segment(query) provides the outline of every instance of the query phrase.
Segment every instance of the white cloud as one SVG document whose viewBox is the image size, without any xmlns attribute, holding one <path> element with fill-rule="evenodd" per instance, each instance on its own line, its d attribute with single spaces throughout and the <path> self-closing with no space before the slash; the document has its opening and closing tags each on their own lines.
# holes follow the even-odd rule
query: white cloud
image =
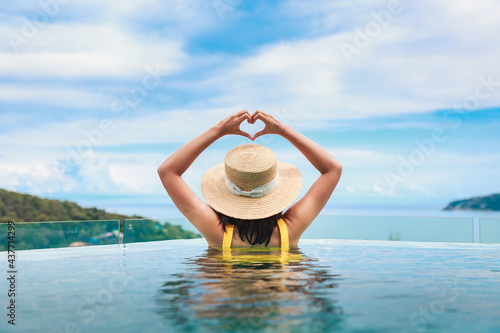
<svg viewBox="0 0 500 333">
<path fill-rule="evenodd" d="M 363 29 L 365 22 L 338 33 L 295 41 L 285 41 L 260 47 L 254 54 L 243 58 L 234 66 L 203 82 L 201 88 L 210 89 L 219 88 L 220 95 L 211 101 L 216 105 L 234 105 L 239 103 L 260 109 L 280 104 L 296 111 L 300 120 L 356 118 L 384 115 L 424 112 L 449 108 L 475 94 L 475 89 L 480 83 L 480 77 L 486 78 L 491 74 L 495 82 L 500 82 L 500 71 L 497 65 L 497 56 L 500 52 L 500 41 L 494 35 L 500 28 L 500 15 L 492 1 L 474 5 L 461 5 L 474 8 L 457 10 L 455 0 L 434 5 L 404 3 L 404 10 L 364 48 L 359 48 L 359 54 L 352 55 L 352 63 L 348 63 L 339 46 L 343 43 L 353 44 L 358 28 Z M 333 7 L 324 2 L 310 6 L 324 10 L 341 10 L 334 15 L 350 17 L 348 7 L 339 5 Z M 478 107 L 488 107 L 500 104 L 500 88 L 496 87 L 496 91 L 487 98 L 479 101 Z M 386 2 L 381 2 L 381 9 L 385 8 Z"/>
<path fill-rule="evenodd" d="M 55 106 L 63 106 L 71 108 L 94 107 L 100 107 L 105 104 L 111 102 L 111 97 L 98 93 L 88 92 L 71 88 L 63 88 L 59 87 L 55 88 L 49 88 L 42 86 L 32 86 L 15 84 L 17 85 L 0 85 L 0 100 L 10 102 L 30 102 L 40 104 L 47 104 Z"/>
<path fill-rule="evenodd" d="M 353 194 L 356 193 L 356 189 L 355 191 L 352 187 L 348 186 L 344 188 L 346 189 L 345 190 L 348 192 Z"/>
<path fill-rule="evenodd" d="M 35 126 L 19 127 L 12 131 L 0 133 L 1 153 L 17 167 L 28 164 L 34 159 L 32 153 L 40 153 L 36 160 L 47 163 L 56 159 L 73 159 L 72 156 L 81 155 L 88 151 L 94 151 L 99 147 L 116 145 L 160 143 L 184 143 L 210 128 L 223 118 L 232 114 L 232 110 L 215 109 L 203 111 L 167 111 L 147 114 L 143 115 L 139 110 L 131 110 L 128 117 L 124 117 L 118 113 L 108 112 L 102 114 L 102 118 L 49 122 L 43 122 Z M 104 131 L 100 124 L 104 121 L 108 122 L 108 130 Z M 8 114 L 4 117 L 8 122 L 13 116 Z M 240 139 L 249 140 L 242 137 Z"/>
<path fill-rule="evenodd" d="M 67 9 L 77 13 L 79 17 L 85 17 L 89 16 L 94 17 L 98 16 L 101 21 L 105 22 L 114 21 L 119 22 L 124 26 L 131 27 L 138 22 L 143 26 L 154 25 L 157 30 L 157 34 L 168 36 L 170 38 L 183 38 L 202 31 L 206 31 L 218 26 L 221 23 L 214 8 L 212 1 L 187 0 L 171 0 L 167 1 L 157 0 L 133 0 L 125 2 L 118 0 L 91 0 L 78 3 Z"/>
<path fill-rule="evenodd" d="M 374 192 L 381 196 L 394 196 L 394 192 L 383 187 L 376 183 L 373 183 L 372 186 Z"/>
<path fill-rule="evenodd" d="M 299 0 L 289 0 L 284 2 L 282 9 L 283 12 L 295 18 L 299 18 L 307 21 L 309 28 L 316 32 L 320 33 L 328 29 L 341 29 L 339 30 L 351 29 L 357 25 L 365 22 L 368 17 L 370 12 L 376 10 L 384 8 L 387 2 L 381 1 L 352 0 L 348 1 L 338 1 L 320 0 L 307 2 Z"/>
<path fill-rule="evenodd" d="M 6 39 L 2 47 L 3 51 L 0 55 L 0 75 L 5 76 L 36 78 L 70 78 L 74 79 L 85 78 L 128 78 L 144 75 L 147 66 L 160 67 L 164 73 L 170 73 L 180 69 L 187 57 L 181 50 L 181 43 L 173 40 L 162 40 L 155 36 L 150 36 L 143 34 L 133 34 L 124 28 L 112 23 L 51 23 L 31 38 L 24 38 L 21 32 L 15 32 L 13 26 L 0 25 L 0 29 L 11 39 L 18 35 L 22 43 L 14 43 L 20 52 L 16 53 Z"/>
<path fill-rule="evenodd" d="M 65 164 L 63 169 L 58 168 L 54 160 L 44 163 L 39 161 L 29 164 L 18 165 L 6 163 L 0 166 L 0 175 L 2 180 L 0 187 L 8 189 L 31 193 L 40 195 L 54 193 L 64 193 L 68 192 L 77 193 L 98 193 L 102 194 L 117 193 L 133 193 L 133 188 L 129 187 L 127 183 L 123 182 L 117 181 L 112 177 L 108 163 L 105 159 L 94 153 L 90 152 L 83 157 L 79 162 L 71 165 Z M 32 159 L 36 160 L 37 155 L 34 151 L 31 155 Z"/>
<path fill-rule="evenodd" d="M 83 140 L 87 140 L 82 131 L 91 131 L 97 128 L 99 123 L 88 119 L 54 122 L 44 122 L 35 127 L 20 127 L 8 133 L 4 132 L 0 134 L 0 142 L 6 145 L 2 149 L 6 154 L 9 153 L 16 157 L 16 160 L 25 161 L 25 159 L 29 159 L 29 155 L 23 153 L 23 151 L 34 149 L 38 150 L 43 149 L 49 152 L 53 151 L 54 149 L 59 150 L 67 146 L 71 147 L 76 146 Z"/>
</svg>

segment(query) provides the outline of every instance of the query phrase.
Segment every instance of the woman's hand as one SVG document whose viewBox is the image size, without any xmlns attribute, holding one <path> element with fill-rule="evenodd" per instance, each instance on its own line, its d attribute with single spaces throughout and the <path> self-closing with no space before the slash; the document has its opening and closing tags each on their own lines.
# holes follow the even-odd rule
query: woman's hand
<svg viewBox="0 0 500 333">
<path fill-rule="evenodd" d="M 248 133 L 241 130 L 240 127 L 241 123 L 246 120 L 251 124 L 255 123 L 254 122 L 249 112 L 245 110 L 239 112 L 225 118 L 218 123 L 215 127 L 219 132 L 221 136 L 233 134 L 234 135 L 241 135 L 253 140 L 253 138 Z"/>
<path fill-rule="evenodd" d="M 265 125 L 264 129 L 254 134 L 252 140 L 254 140 L 260 136 L 266 134 L 281 134 L 285 125 L 281 122 L 270 115 L 263 112 L 264 111 L 257 110 L 252 116 L 252 125 L 257 120 L 261 120 Z"/>
</svg>

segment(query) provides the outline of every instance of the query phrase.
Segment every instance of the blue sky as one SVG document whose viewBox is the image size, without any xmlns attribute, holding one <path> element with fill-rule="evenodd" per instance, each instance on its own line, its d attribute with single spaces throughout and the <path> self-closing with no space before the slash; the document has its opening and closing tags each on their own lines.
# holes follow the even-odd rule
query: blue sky
<svg viewBox="0 0 500 333">
<path fill-rule="evenodd" d="M 0 3 L 0 188 L 79 202 L 85 205 L 157 217 L 168 217 L 175 212 L 157 177 L 156 168 L 174 150 L 227 115 L 243 109 L 267 111 L 323 145 L 344 164 L 344 175 L 328 206 L 430 206 L 438 208 L 455 199 L 499 192 L 500 136 L 500 69 L 498 65 L 500 20 L 495 1 L 313 1 L 174 0 L 34 1 Z M 222 160 L 226 151 L 247 139 L 232 136 L 223 138 L 203 153 L 184 177 L 199 195 L 202 172 Z M 304 193 L 319 173 L 284 139 L 269 135 L 257 141 L 274 149 L 279 159 L 296 164 L 304 174 Z M 244 126 L 255 133 L 257 127 Z"/>
</svg>

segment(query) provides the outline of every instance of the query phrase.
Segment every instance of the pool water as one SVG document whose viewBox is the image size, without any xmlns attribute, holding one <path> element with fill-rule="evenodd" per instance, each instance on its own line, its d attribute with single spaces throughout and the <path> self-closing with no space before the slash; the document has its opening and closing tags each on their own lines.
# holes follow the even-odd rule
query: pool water
<svg viewBox="0 0 500 333">
<path fill-rule="evenodd" d="M 235 249 L 229 253 L 207 248 L 204 239 L 196 239 L 117 245 L 20 251 L 17 257 L 18 270 L 16 284 L 16 326 L 8 325 L 6 317 L 6 297 L 2 296 L 1 332 L 287 332 L 500 332 L 500 244 L 441 243 L 345 240 L 301 240 L 299 248 L 286 253 L 276 249 L 248 251 Z M 2 295 L 9 289 L 5 277 L 0 284 Z M 6 252 L 1 252 L 0 256 L 6 265 Z"/>
</svg>

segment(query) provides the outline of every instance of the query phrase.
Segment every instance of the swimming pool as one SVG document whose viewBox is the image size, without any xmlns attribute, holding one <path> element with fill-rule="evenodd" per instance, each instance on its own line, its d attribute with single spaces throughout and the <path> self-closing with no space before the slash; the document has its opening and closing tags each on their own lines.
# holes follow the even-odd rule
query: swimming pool
<svg viewBox="0 0 500 333">
<path fill-rule="evenodd" d="M 250 252 L 233 251 L 229 254 L 207 249 L 204 239 L 194 239 L 130 244 L 20 251 L 17 258 L 16 327 L 9 325 L 4 313 L 0 324 L 1 332 L 199 332 L 500 332 L 500 244 L 455 243 L 318 239 L 301 241 L 299 249 L 287 253 L 258 251 Z M 1 283 L 2 293 L 8 289 L 8 281 L 4 278 Z M 3 264 L 8 260 L 3 251 L 0 255 Z M 8 312 L 2 301 L 3 312 Z"/>
</svg>

